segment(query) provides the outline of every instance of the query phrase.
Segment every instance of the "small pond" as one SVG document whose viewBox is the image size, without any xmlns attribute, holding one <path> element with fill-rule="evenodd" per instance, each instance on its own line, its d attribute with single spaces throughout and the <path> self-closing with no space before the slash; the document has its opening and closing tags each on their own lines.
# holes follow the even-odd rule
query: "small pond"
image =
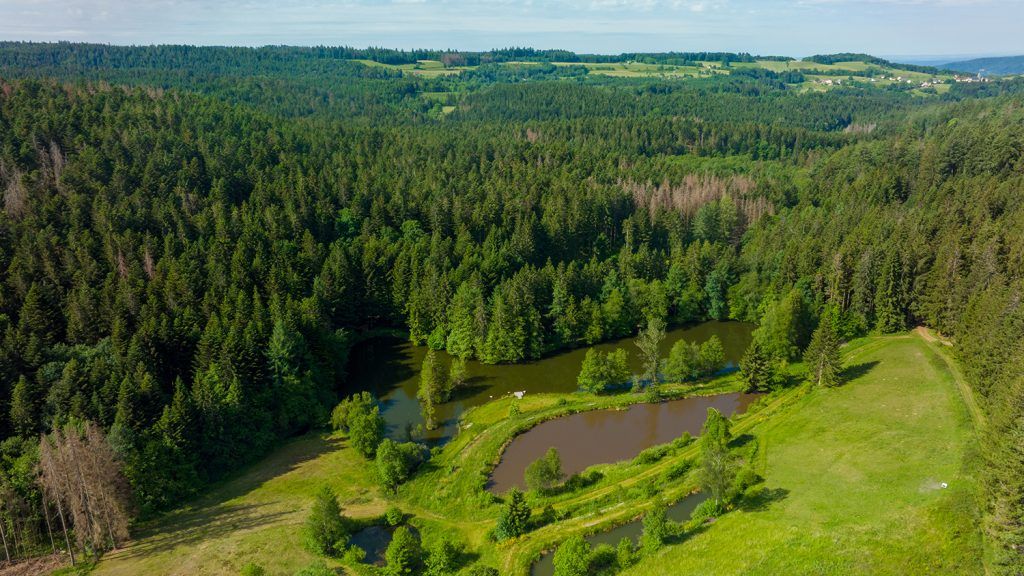
<svg viewBox="0 0 1024 576">
<path fill-rule="evenodd" d="M 427 349 L 397 338 L 375 338 L 356 345 L 350 353 L 349 380 L 355 388 L 374 392 L 381 401 L 389 436 L 403 439 L 407 428 L 423 423 L 416 394 L 419 384 L 420 368 Z M 451 437 L 456 431 L 458 417 L 464 410 L 515 391 L 536 392 L 570 392 L 577 389 L 576 380 L 587 348 L 579 348 L 550 356 L 533 362 L 507 365 L 487 365 L 474 361 L 468 362 L 468 383 L 451 401 L 437 407 L 438 429 L 428 433 L 427 439 L 436 442 Z M 734 367 L 750 342 L 753 325 L 747 323 L 710 321 L 701 324 L 667 331 L 661 354 L 666 356 L 673 343 L 681 339 L 701 343 L 716 334 L 722 342 L 727 362 Z M 596 345 L 599 350 L 609 351 L 620 347 L 628 350 L 633 370 L 639 371 L 639 358 L 632 337 Z M 438 352 L 439 358 L 447 370 L 451 358 L 443 352 Z"/>
<path fill-rule="evenodd" d="M 551 447 L 557 448 L 561 457 L 562 469 L 567 477 L 580 472 L 593 465 L 632 459 L 646 448 L 671 441 L 686 432 L 696 436 L 705 422 L 708 408 L 714 408 L 727 416 L 742 412 L 760 396 L 755 394 L 731 393 L 708 396 L 698 396 L 652 404 L 637 404 L 624 409 L 583 412 L 546 421 L 516 437 L 503 452 L 501 460 L 493 472 L 489 489 L 496 493 L 502 493 L 514 486 L 524 488 L 524 471 L 528 465 L 542 456 Z"/>
</svg>

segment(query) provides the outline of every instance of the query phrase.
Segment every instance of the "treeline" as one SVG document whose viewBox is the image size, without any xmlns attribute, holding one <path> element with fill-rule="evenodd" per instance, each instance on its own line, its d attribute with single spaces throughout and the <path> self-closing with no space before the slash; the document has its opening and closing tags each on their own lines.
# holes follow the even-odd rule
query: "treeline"
<svg viewBox="0 0 1024 576">
<path fill-rule="evenodd" d="M 862 62 L 875 65 L 903 70 L 933 74 L 941 73 L 942 69 L 932 66 L 928 66 L 898 63 L 894 63 L 885 59 L 861 53 L 835 53 L 837 54 L 815 55 L 805 58 L 802 60 L 816 63 L 830 65 L 843 62 Z"/>
</svg>

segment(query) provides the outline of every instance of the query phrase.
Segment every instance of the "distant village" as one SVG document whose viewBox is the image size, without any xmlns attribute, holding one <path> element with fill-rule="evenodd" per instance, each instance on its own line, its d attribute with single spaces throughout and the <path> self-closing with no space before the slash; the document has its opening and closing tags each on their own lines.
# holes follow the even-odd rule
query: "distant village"
<svg viewBox="0 0 1024 576">
<path fill-rule="evenodd" d="M 923 82 L 902 76 L 889 76 L 873 77 L 868 80 L 872 83 L 876 83 L 880 80 L 898 83 L 905 83 L 910 85 L 917 84 L 922 88 L 926 88 L 948 83 L 986 83 L 990 82 L 990 78 L 980 73 L 976 75 L 955 75 L 950 79 L 946 79 L 932 78 Z M 844 79 L 836 79 L 826 78 L 815 80 L 815 83 L 830 86 L 836 86 L 843 85 Z M 849 79 L 844 81 L 850 83 Z"/>
</svg>

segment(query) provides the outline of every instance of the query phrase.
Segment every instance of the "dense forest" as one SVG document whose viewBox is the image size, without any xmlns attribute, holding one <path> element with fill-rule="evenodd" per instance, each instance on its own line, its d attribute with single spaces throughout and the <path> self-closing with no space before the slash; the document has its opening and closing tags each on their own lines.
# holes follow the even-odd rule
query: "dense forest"
<svg viewBox="0 0 1024 576">
<path fill-rule="evenodd" d="M 141 514 L 158 514 L 263 454 L 282 439 L 326 424 L 331 407 L 355 390 L 345 382 L 346 355 L 353 344 L 380 329 L 404 329 L 411 341 L 489 363 L 517 362 L 634 333 L 651 320 L 673 324 L 728 318 L 756 322 L 783 344 L 774 354 L 796 357 L 821 317 L 832 314 L 843 338 L 928 325 L 951 337 L 971 383 L 982 395 L 991 422 L 985 436 L 986 525 L 997 571 L 1019 573 L 1024 543 L 1024 307 L 1024 108 L 1017 80 L 955 89 L 939 99 L 864 87 L 803 94 L 768 72 L 686 81 L 639 79 L 596 80 L 541 74 L 510 79 L 482 68 L 459 76 L 418 79 L 351 59 L 403 62 L 444 54 L 344 49 L 122 48 L 68 44 L 2 44 L 0 48 L 0 426 L 0 520 L 28 552 L 43 545 L 50 512 L 35 476 L 40 434 L 88 421 L 106 430 Z M 474 55 L 494 62 L 552 58 L 552 54 L 511 50 Z M 454 108 L 441 114 L 437 93 Z M 663 55 L 686 61 L 710 55 Z"/>
</svg>

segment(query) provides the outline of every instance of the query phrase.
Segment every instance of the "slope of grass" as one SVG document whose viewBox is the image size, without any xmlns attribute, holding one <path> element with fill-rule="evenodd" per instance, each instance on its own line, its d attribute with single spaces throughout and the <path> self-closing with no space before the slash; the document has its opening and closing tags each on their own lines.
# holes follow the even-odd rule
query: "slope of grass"
<svg viewBox="0 0 1024 576">
<path fill-rule="evenodd" d="M 247 562 L 256 560 L 272 574 L 290 574 L 316 559 L 302 545 L 301 527 L 316 490 L 325 483 L 335 490 L 348 514 L 365 517 L 380 514 L 385 508 L 371 475 L 373 470 L 353 451 L 334 438 L 311 435 L 290 442 L 259 463 L 190 505 L 141 528 L 131 547 L 106 555 L 93 573 L 104 575 L 129 576 L 144 574 L 237 574 Z"/>
<path fill-rule="evenodd" d="M 765 470 L 767 499 L 753 506 L 731 512 L 684 543 L 666 548 L 626 572 L 633 575 L 694 574 L 983 574 L 974 480 L 970 464 L 974 431 L 950 368 L 929 344 L 916 336 L 886 338 L 887 344 L 848 355 L 854 377 L 841 388 L 813 391 L 791 409 L 754 430 L 766 449 Z"/>
</svg>

